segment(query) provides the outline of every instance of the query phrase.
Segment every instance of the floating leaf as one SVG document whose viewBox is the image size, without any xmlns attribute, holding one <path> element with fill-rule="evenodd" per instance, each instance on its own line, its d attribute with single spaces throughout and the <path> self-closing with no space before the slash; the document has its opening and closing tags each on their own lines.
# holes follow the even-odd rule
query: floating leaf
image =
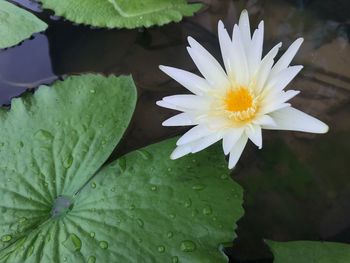
<svg viewBox="0 0 350 263">
<path fill-rule="evenodd" d="M 188 156 L 174 162 L 168 157 L 176 140 L 172 139 L 133 152 L 106 166 L 79 193 L 75 199 L 65 196 L 56 201 L 54 207 L 61 211 L 60 216 L 52 218 L 48 210 L 42 211 L 33 203 L 18 201 L 17 207 L 25 210 L 17 210 L 22 216 L 48 218 L 45 222 L 27 231 L 26 239 L 17 238 L 16 242 L 6 241 L 12 244 L 0 253 L 9 262 L 35 262 L 40 256 L 48 262 L 171 262 L 216 263 L 229 261 L 220 249 L 220 244 L 232 241 L 234 234 L 235 222 L 243 215 L 242 202 L 242 188 L 230 179 L 227 166 L 218 148 L 212 148 L 195 155 Z M 11 230 L 16 223 L 14 214 L 6 219 L 12 226 L 3 234 L 14 235 Z"/>
<path fill-rule="evenodd" d="M 6 48 L 17 44 L 30 37 L 32 34 L 43 31 L 47 28 L 47 24 L 42 21 L 36 17 L 32 14 L 6 1 L 0 1 L 0 48 Z"/>
<path fill-rule="evenodd" d="M 270 241 L 266 241 L 272 250 L 275 258 L 273 263 L 309 263 L 313 262 L 322 263 L 339 263 L 350 262 L 350 245 L 346 244 L 331 242 L 304 241 L 279 242 Z"/>
<path fill-rule="evenodd" d="M 90 74 L 77 77 L 70 77 L 63 81 L 56 82 L 52 87 L 42 86 L 34 94 L 12 100 L 11 110 L 0 109 L 1 134 L 0 147 L 0 259 L 9 262 L 21 262 L 34 251 L 41 251 L 44 246 L 51 249 L 54 260 L 49 262 L 56 262 L 60 256 L 58 250 L 62 243 L 79 247 L 77 240 L 72 237 L 72 242 L 59 239 L 62 226 L 58 218 L 71 209 L 74 195 L 101 166 L 111 153 L 123 134 L 130 120 L 136 102 L 136 91 L 131 77 L 105 77 Z M 14 250 L 22 253 L 23 260 L 13 260 L 10 252 Z M 34 253 L 31 260 L 37 262 L 42 253 Z M 18 250 L 22 244 L 27 244 L 26 250 Z M 25 242 L 35 236 L 35 241 Z M 43 261 L 49 255 L 43 255 Z"/>
<path fill-rule="evenodd" d="M 48 8 L 54 10 L 56 15 L 62 16 L 71 21 L 78 23 L 86 24 L 100 27 L 117 28 L 126 28 L 149 27 L 155 25 L 162 25 L 173 21 L 177 22 L 181 20 L 183 16 L 190 16 L 192 15 L 201 8 L 201 4 L 189 4 L 184 0 L 146 0 L 144 1 L 136 0 L 61 0 L 41 0 L 44 8 Z"/>
</svg>

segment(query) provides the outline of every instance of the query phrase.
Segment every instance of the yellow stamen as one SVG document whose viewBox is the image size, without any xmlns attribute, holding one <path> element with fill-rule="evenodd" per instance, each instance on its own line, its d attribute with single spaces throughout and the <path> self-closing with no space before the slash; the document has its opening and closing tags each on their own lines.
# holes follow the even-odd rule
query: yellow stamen
<svg viewBox="0 0 350 263">
<path fill-rule="evenodd" d="M 233 112 L 240 112 L 245 111 L 252 107 L 253 105 L 253 98 L 250 92 L 247 88 L 243 87 L 241 87 L 237 89 L 231 89 L 227 91 L 226 96 L 224 100 L 224 102 L 226 106 L 226 110 Z"/>
</svg>

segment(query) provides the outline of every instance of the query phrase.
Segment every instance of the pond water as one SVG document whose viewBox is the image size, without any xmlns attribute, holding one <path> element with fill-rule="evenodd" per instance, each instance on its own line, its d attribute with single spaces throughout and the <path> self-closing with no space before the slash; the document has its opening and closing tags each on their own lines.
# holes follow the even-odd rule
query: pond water
<svg viewBox="0 0 350 263">
<path fill-rule="evenodd" d="M 331 127 L 327 135 L 317 135 L 292 132 L 280 132 L 264 131 L 264 145 L 261 151 L 249 144 L 231 176 L 245 188 L 245 214 L 238 222 L 238 237 L 226 251 L 232 262 L 272 262 L 272 256 L 263 240 L 268 239 L 281 241 L 296 240 L 326 240 L 350 243 L 350 58 L 350 19 L 349 14 L 350 4 L 349 0 L 238 0 L 205 0 L 206 7 L 194 17 L 184 19 L 181 23 L 141 30 L 107 30 L 75 25 L 53 15 L 51 11 L 41 10 L 39 5 L 30 0 L 16 0 L 16 2 L 32 12 L 49 24 L 49 29 L 16 47 L 0 51 L 0 104 L 9 105 L 12 98 L 41 84 L 48 84 L 65 75 L 92 72 L 107 74 L 132 74 L 138 88 L 139 99 L 133 121 L 121 144 L 110 159 L 137 148 L 183 133 L 186 129 L 161 127 L 162 121 L 174 114 L 170 111 L 157 107 L 154 102 L 167 95 L 187 92 L 159 71 L 158 64 L 164 64 L 197 72 L 186 50 L 186 37 L 190 35 L 198 40 L 216 57 L 221 57 L 217 37 L 217 21 L 222 18 L 227 28 L 232 29 L 242 9 L 247 8 L 250 14 L 251 24 L 255 27 L 262 18 L 265 22 L 265 52 L 277 43 L 283 41 L 282 51 L 297 37 L 303 36 L 305 41 L 293 64 L 304 64 L 304 69 L 290 86 L 302 92 L 291 102 L 298 108 L 321 119 Z"/>
</svg>

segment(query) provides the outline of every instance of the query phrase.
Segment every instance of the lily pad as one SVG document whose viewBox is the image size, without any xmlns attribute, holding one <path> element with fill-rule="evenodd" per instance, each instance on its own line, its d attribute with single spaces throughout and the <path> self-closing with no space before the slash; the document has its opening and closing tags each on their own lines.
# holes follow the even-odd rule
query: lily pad
<svg viewBox="0 0 350 263">
<path fill-rule="evenodd" d="M 350 262 L 350 245 L 341 243 L 329 242 L 305 241 L 278 242 L 273 241 L 266 241 L 271 248 L 275 258 L 273 263 L 309 263 L 313 262 L 322 263 L 339 263 Z"/>
<path fill-rule="evenodd" d="M 63 81 L 56 82 L 52 87 L 42 86 L 37 90 L 33 96 L 29 94 L 23 98 L 12 99 L 11 110 L 1 109 L 0 114 L 1 129 L 0 146 L 0 260 L 10 262 L 24 262 L 13 258 L 11 251 L 21 247 L 25 242 L 29 246 L 24 250 L 20 250 L 23 257 L 27 257 L 34 251 L 41 251 L 45 247 L 56 246 L 55 242 L 61 243 L 60 237 L 55 235 L 62 225 L 56 220 L 50 219 L 59 215 L 62 211 L 71 209 L 70 203 L 74 198 L 75 194 L 102 165 L 111 153 L 119 141 L 130 121 L 136 103 L 136 90 L 131 77 L 105 77 L 90 74 L 77 77 L 70 77 Z M 51 257 L 56 260 L 61 257 L 59 251 L 51 247 L 52 251 Z M 40 252 L 34 254 L 31 260 L 37 262 L 40 257 L 48 257 Z M 51 210 L 55 202 L 58 210 Z M 49 239 L 53 241 L 46 246 L 45 242 Z"/>
<path fill-rule="evenodd" d="M 163 25 L 170 22 L 178 22 L 185 16 L 190 16 L 192 15 L 201 8 L 202 4 L 189 4 L 184 0 L 148 0 L 144 1 L 134 0 L 74 0 L 75 1 L 67 0 L 41 0 L 43 7 L 54 10 L 55 14 L 59 16 L 62 16 L 71 21 L 81 24 L 86 24 L 99 27 L 118 28 L 126 28 L 149 27 L 155 25 Z"/>
<path fill-rule="evenodd" d="M 32 34 L 43 31 L 47 28 L 47 24 L 42 21 L 32 14 L 6 1 L 0 1 L 0 49 L 5 48 L 13 46 L 17 44 L 30 37 Z"/>
</svg>

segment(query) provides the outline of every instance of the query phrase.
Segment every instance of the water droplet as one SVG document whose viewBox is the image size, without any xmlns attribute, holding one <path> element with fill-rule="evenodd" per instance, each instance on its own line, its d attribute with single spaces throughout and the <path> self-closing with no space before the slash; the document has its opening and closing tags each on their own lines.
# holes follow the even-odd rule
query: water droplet
<svg viewBox="0 0 350 263">
<path fill-rule="evenodd" d="M 96 257 L 94 256 L 90 256 L 87 261 L 87 263 L 95 263 L 96 261 Z"/>
<path fill-rule="evenodd" d="M 94 182 L 92 182 L 90 186 L 92 187 L 90 188 L 94 188 L 92 189 L 96 188 L 96 183 Z"/>
<path fill-rule="evenodd" d="M 135 205 L 133 204 L 132 203 L 129 207 L 129 210 L 134 210 L 135 209 Z"/>
<path fill-rule="evenodd" d="M 177 256 L 173 256 L 172 259 L 172 263 L 178 263 L 179 261 L 178 257 Z"/>
<path fill-rule="evenodd" d="M 150 189 L 153 191 L 156 191 L 157 190 L 157 186 L 153 185 L 153 187 L 152 185 Z"/>
<path fill-rule="evenodd" d="M 200 191 L 204 189 L 205 187 L 205 185 L 201 184 L 197 184 L 199 185 L 193 185 L 192 188 L 193 190 Z"/>
<path fill-rule="evenodd" d="M 137 224 L 141 227 L 145 226 L 144 225 L 144 224 L 143 220 L 138 218 L 136 221 L 137 221 Z"/>
<path fill-rule="evenodd" d="M 205 206 L 202 211 L 204 215 L 208 215 L 212 214 L 212 208 L 209 206 Z"/>
<path fill-rule="evenodd" d="M 101 142 L 102 145 L 105 145 L 106 143 L 105 139 L 104 141 L 103 139 Z"/>
<path fill-rule="evenodd" d="M 160 245 L 160 247 L 159 245 L 157 249 L 159 253 L 164 253 L 165 251 L 165 247 L 162 245 Z"/>
<path fill-rule="evenodd" d="M 20 148 L 23 148 L 24 146 L 24 144 L 21 140 L 18 144 Z"/>
<path fill-rule="evenodd" d="M 180 249 L 185 252 L 194 252 L 192 251 L 196 250 L 196 246 L 195 243 L 189 240 L 184 240 L 186 241 L 182 241 L 181 244 Z"/>
<path fill-rule="evenodd" d="M 1 239 L 3 242 L 7 242 L 11 241 L 12 237 L 11 235 L 5 235 L 1 237 Z"/>
<path fill-rule="evenodd" d="M 176 215 L 171 213 L 170 215 L 169 213 L 169 217 L 172 219 L 176 218 Z"/>
<path fill-rule="evenodd" d="M 90 232 L 90 237 L 93 238 L 95 237 L 95 232 Z"/>
<path fill-rule="evenodd" d="M 21 224 L 25 223 L 27 220 L 27 218 L 26 217 L 23 217 L 19 218 L 18 222 Z"/>
<path fill-rule="evenodd" d="M 63 162 L 63 167 L 67 169 L 70 168 L 73 162 L 73 157 L 70 155 L 66 156 L 66 157 Z"/>
<path fill-rule="evenodd" d="M 224 180 L 229 178 L 230 177 L 226 174 L 222 174 L 224 175 L 221 175 L 221 179 L 223 179 Z"/>
<path fill-rule="evenodd" d="M 73 234 L 69 234 L 69 235 L 65 241 L 63 243 L 64 246 L 69 250 L 73 252 L 80 251 L 82 246 L 82 243 L 80 239 L 77 235 Z"/>
<path fill-rule="evenodd" d="M 97 92 L 93 89 L 91 89 L 90 92 L 91 93 L 93 94 Z"/>
<path fill-rule="evenodd" d="M 105 249 L 109 248 L 108 247 L 108 242 L 104 241 L 100 241 L 99 244 L 100 248 Z"/>
<path fill-rule="evenodd" d="M 169 231 L 167 234 L 167 236 L 169 239 L 173 237 L 173 232 Z"/>
<path fill-rule="evenodd" d="M 54 136 L 49 132 L 45 130 L 38 130 L 34 135 L 35 138 L 41 140 L 46 141 L 50 141 L 52 140 Z"/>
<path fill-rule="evenodd" d="M 193 200 L 189 199 L 185 201 L 184 204 L 185 207 L 188 208 L 192 206 L 192 201 Z"/>
<path fill-rule="evenodd" d="M 140 238 L 139 238 L 136 240 L 140 243 L 142 243 L 143 240 Z"/>
</svg>

